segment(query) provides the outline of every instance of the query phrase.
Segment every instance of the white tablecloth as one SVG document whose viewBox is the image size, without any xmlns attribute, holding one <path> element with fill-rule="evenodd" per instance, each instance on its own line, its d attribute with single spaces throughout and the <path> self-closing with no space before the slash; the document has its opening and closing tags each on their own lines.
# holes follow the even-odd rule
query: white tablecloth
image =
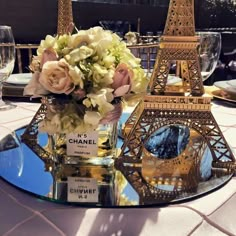
<svg viewBox="0 0 236 236">
<path fill-rule="evenodd" d="M 21 102 L 23 103 L 12 103 L 17 105 L 17 107 L 16 108 L 4 111 L 1 111 L 0 116 L 0 140 L 8 133 L 24 126 L 28 124 L 32 119 L 32 118 L 38 109 L 40 105 L 39 103 L 25 103 Z"/>
<path fill-rule="evenodd" d="M 104 209 L 98 208 L 89 208 L 66 206 L 41 200 L 17 189 L 0 179 L 0 235 L 8 236 L 26 236 L 30 235 L 51 236 L 57 235 L 70 236 L 100 236 L 108 235 L 121 236 L 131 236 L 144 235 L 151 236 L 156 235 L 160 236 L 171 235 L 178 236 L 197 235 L 201 236 L 210 235 L 218 236 L 225 235 L 236 235 L 236 179 L 232 178 L 225 186 L 203 197 L 181 204 L 177 204 L 166 207 L 140 208 L 108 208 Z M 10 130 L 14 130 L 28 124 L 38 108 L 40 104 L 28 103 L 17 103 L 17 108 L 7 111 L 0 112 L 0 139 Z M 229 145 L 236 151 L 236 108 L 213 104 L 212 109 L 213 114 L 221 129 Z"/>
</svg>

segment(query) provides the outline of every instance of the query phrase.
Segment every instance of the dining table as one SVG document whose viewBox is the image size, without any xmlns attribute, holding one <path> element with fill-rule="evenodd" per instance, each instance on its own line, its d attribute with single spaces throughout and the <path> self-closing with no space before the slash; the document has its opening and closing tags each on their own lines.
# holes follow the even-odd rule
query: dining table
<svg viewBox="0 0 236 236">
<path fill-rule="evenodd" d="M 181 202 L 166 204 L 162 206 L 155 205 L 126 207 L 104 207 L 63 204 L 38 197 L 11 183 L 1 175 L 1 160 L 0 162 L 0 235 L 5 236 L 26 236 L 30 235 L 35 236 L 77 236 L 138 236 L 136 235 L 147 236 L 157 235 L 164 236 L 185 236 L 189 235 L 198 236 L 212 235 L 216 236 L 231 235 L 236 235 L 236 178 L 233 176 L 221 186 L 201 196 Z M 40 106 L 40 102 L 33 102 L 29 99 L 25 101 L 16 97 L 10 101 L 16 105 L 16 108 L 0 112 L 0 140 L 3 140 L 6 135 L 28 125 L 31 120 Z M 236 103 L 226 101 L 213 97 L 211 104 L 211 111 L 233 153 L 236 153 Z M 216 88 L 213 86 L 205 86 L 206 91 L 210 93 Z M 1 153 L 5 150 L 0 150 L 0 159 Z M 30 168 L 34 169 L 34 165 Z"/>
</svg>

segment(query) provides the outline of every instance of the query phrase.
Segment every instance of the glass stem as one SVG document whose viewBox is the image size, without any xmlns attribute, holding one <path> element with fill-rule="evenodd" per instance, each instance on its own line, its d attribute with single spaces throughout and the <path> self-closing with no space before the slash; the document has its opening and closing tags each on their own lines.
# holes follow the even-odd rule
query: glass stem
<svg viewBox="0 0 236 236">
<path fill-rule="evenodd" d="M 1 82 L 0 83 L 0 106 L 5 103 L 4 102 L 2 99 L 2 90 L 3 86 Z"/>
</svg>

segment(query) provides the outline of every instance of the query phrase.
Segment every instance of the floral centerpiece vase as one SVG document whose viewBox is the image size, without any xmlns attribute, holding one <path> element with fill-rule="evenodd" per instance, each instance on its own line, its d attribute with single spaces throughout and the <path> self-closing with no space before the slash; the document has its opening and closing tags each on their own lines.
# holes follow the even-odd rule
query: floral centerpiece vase
<svg viewBox="0 0 236 236">
<path fill-rule="evenodd" d="M 36 97 L 42 97 L 42 103 L 46 105 L 46 112 L 45 117 L 39 124 L 39 131 L 47 133 L 49 138 L 47 148 L 53 153 L 55 162 L 74 164 L 90 163 L 102 165 L 104 164 L 111 165 L 116 154 L 117 124 L 122 112 L 122 99 L 128 94 L 133 94 L 142 92 L 146 90 L 147 80 L 144 72 L 140 65 L 140 60 L 133 55 L 118 35 L 100 27 L 94 27 L 87 30 L 80 30 L 73 34 L 56 35 L 55 37 L 48 35 L 40 44 L 37 51 L 37 55 L 33 57 L 30 67 L 33 73 L 33 78 L 25 88 L 24 94 Z"/>
</svg>

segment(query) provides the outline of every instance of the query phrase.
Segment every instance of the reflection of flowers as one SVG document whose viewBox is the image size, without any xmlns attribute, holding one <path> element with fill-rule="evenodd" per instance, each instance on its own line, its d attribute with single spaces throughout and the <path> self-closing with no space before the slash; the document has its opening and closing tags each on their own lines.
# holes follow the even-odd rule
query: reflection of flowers
<svg viewBox="0 0 236 236">
<path fill-rule="evenodd" d="M 46 130 L 49 129 L 55 132 L 68 132 L 75 131 L 76 127 L 83 130 L 94 129 L 107 114 L 114 109 L 113 103 L 116 97 L 120 98 L 129 93 L 138 93 L 146 90 L 147 81 L 143 70 L 140 65 L 140 60 L 133 55 L 122 40 L 116 34 L 98 27 L 94 27 L 87 30 L 81 30 L 74 34 L 69 34 L 53 37 L 48 35 L 41 43 L 37 51 L 37 55 L 33 59 L 30 67 L 33 72 L 33 78 L 25 89 L 24 94 L 27 95 L 39 96 L 51 94 L 64 94 L 71 98 L 74 102 L 64 110 L 59 112 L 52 112 L 47 118 L 41 126 Z M 81 113 L 77 106 L 83 106 L 83 112 Z"/>
</svg>

